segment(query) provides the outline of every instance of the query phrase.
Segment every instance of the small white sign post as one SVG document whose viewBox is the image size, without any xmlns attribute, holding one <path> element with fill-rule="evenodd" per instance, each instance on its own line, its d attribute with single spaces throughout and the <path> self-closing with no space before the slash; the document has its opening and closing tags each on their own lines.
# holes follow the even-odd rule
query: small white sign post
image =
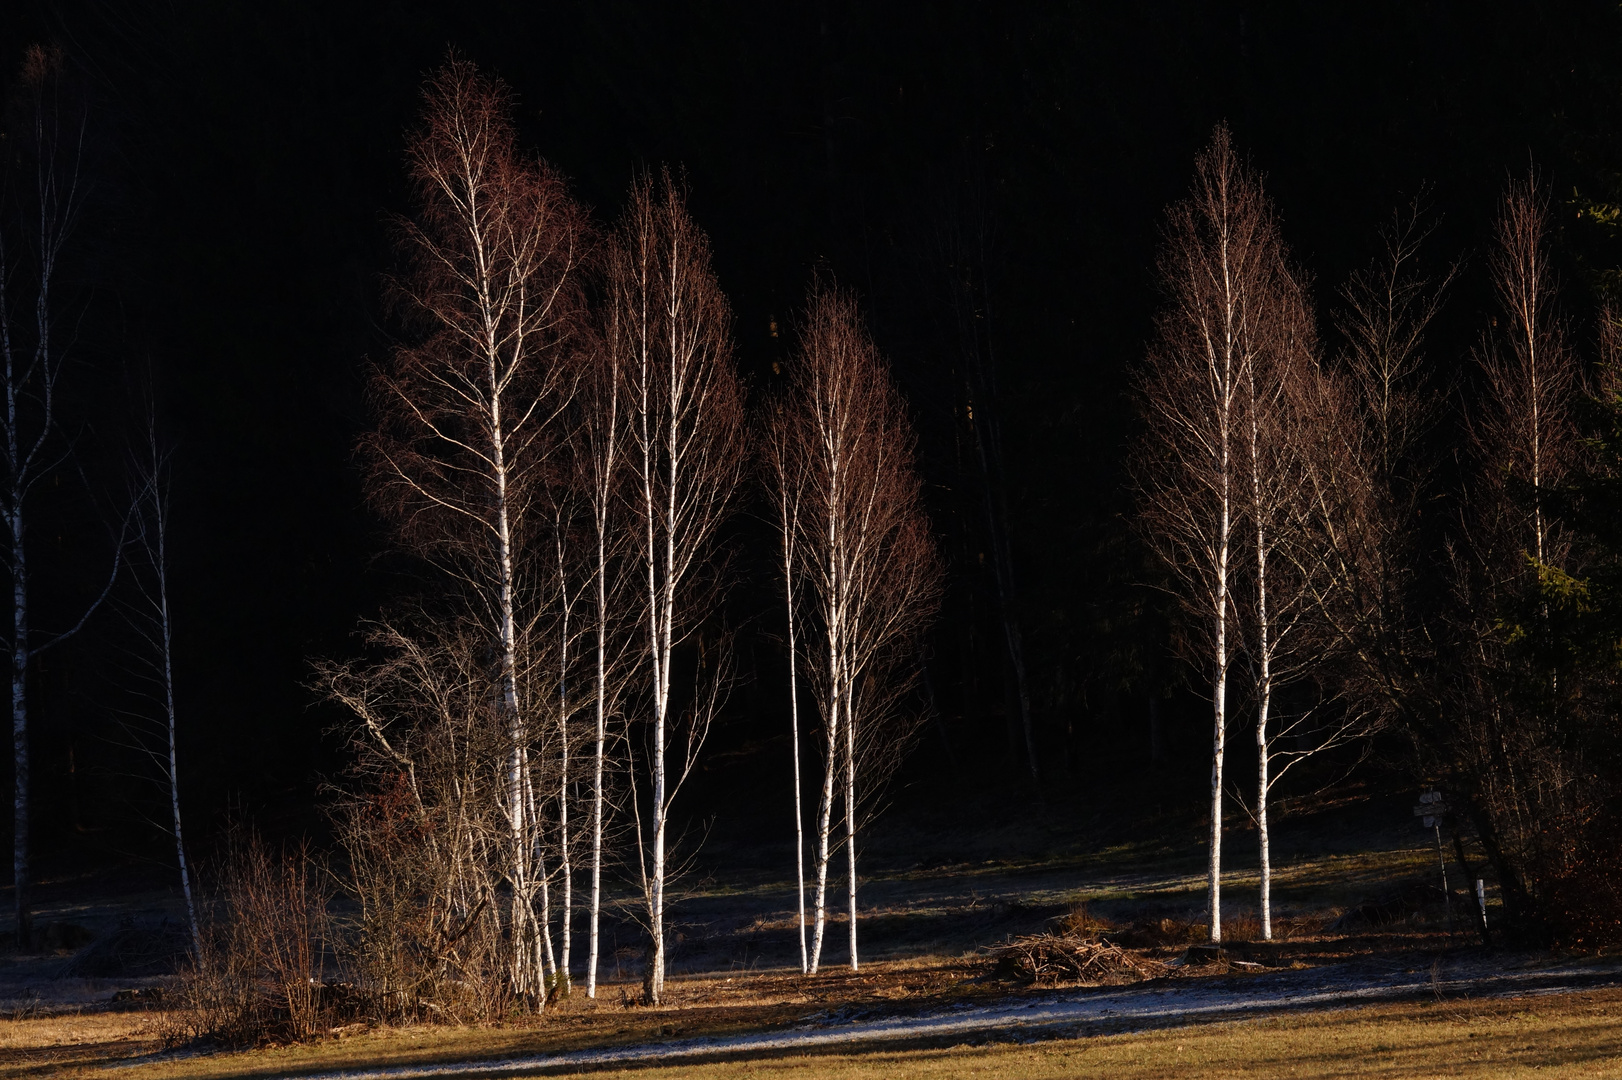
<svg viewBox="0 0 1622 1080">
<path fill-rule="evenodd" d="M 1451 912 L 1451 898 L 1447 880 L 1445 861 L 1439 827 L 1441 818 L 1449 811 L 1439 791 L 1429 791 L 1421 794 L 1419 804 L 1414 807 L 1414 816 L 1422 818 L 1423 827 L 1433 828 L 1435 833 L 1446 913 L 1451 934 L 1453 927 L 1453 918 Z"/>
</svg>

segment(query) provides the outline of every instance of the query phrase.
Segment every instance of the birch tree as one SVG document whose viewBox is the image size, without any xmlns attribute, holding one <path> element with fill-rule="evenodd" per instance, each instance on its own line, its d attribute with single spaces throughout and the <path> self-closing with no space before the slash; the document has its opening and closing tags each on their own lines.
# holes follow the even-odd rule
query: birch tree
<svg viewBox="0 0 1622 1080">
<path fill-rule="evenodd" d="M 501 798 L 506 824 L 506 865 L 513 985 L 526 1000 L 543 1001 L 548 929 L 534 905 L 546 883 L 539 865 L 540 821 L 531 749 L 546 702 L 528 691 L 531 676 L 545 670 L 535 633 L 552 568 L 545 546 L 544 469 L 560 440 L 557 419 L 566 406 L 573 380 L 571 351 L 581 318 L 580 268 L 584 250 L 585 222 L 557 177 L 543 162 L 524 157 L 515 146 L 509 92 L 464 62 L 454 59 L 427 82 L 423 123 L 407 146 L 417 215 L 399 225 L 409 270 L 395 283 L 413 338 L 374 371 L 372 394 L 381 425 L 365 444 L 371 460 L 370 493 L 405 545 L 432 567 L 458 617 L 483 638 L 496 670 L 496 705 L 506 736 L 506 774 Z"/>
<path fill-rule="evenodd" d="M 1192 195 L 1170 210 L 1158 269 L 1167 299 L 1157 320 L 1155 339 L 1139 378 L 1138 393 L 1147 433 L 1133 466 L 1141 493 L 1145 536 L 1169 569 L 1188 617 L 1188 639 L 1209 681 L 1213 713 L 1208 864 L 1208 908 L 1210 941 L 1221 942 L 1221 861 L 1224 767 L 1229 675 L 1239 641 L 1235 604 L 1244 508 L 1246 395 L 1253 366 L 1275 341 L 1279 276 L 1283 268 L 1275 218 L 1257 177 L 1237 159 L 1226 128 L 1218 128 L 1209 147 L 1197 158 Z"/>
<path fill-rule="evenodd" d="M 572 977 L 572 938 L 574 907 L 574 824 L 571 814 L 576 798 L 572 768 L 579 738 L 571 722 L 580 708 L 574 685 L 580 660 L 575 645 L 583 635 L 576 613 L 589 582 L 582 580 L 589 565 L 582 562 L 577 503 L 581 493 L 572 461 L 553 471 L 551 482 L 545 484 L 551 505 L 551 549 L 554 556 L 554 589 L 548 610 L 555 682 L 555 729 L 552 740 L 551 766 L 556 769 L 556 806 L 557 872 L 561 886 L 558 945 L 554 970 L 559 992 L 568 993 Z M 546 883 L 543 878 L 543 924 L 550 926 L 550 906 Z M 573 453 L 575 440 L 570 438 L 564 452 Z"/>
<path fill-rule="evenodd" d="M 789 669 L 789 709 L 795 840 L 797 926 L 802 974 L 811 973 L 807 941 L 803 794 L 799 711 L 797 609 L 796 579 L 800 571 L 798 552 L 801 501 L 806 487 L 804 472 L 805 456 L 796 452 L 794 424 L 783 402 L 772 403 L 761 440 L 764 474 L 776 508 L 783 580 L 786 638 Z"/>
<path fill-rule="evenodd" d="M 1312 399 L 1302 402 L 1301 456 L 1308 488 L 1311 571 L 1307 576 L 1320 667 L 1335 687 L 1338 722 L 1316 728 L 1303 750 L 1360 737 L 1395 719 L 1437 714 L 1434 649 L 1440 627 L 1426 624 L 1429 605 L 1417 603 L 1421 591 L 1420 508 L 1436 494 L 1423 448 L 1445 398 L 1424 352 L 1425 337 L 1454 275 L 1450 270 L 1433 279 L 1419 270 L 1426 230 L 1417 200 L 1380 229 L 1380 254 L 1343 285 L 1333 319 L 1346 344 L 1338 363 L 1297 383 Z"/>
<path fill-rule="evenodd" d="M 177 721 L 169 581 L 170 457 L 158 439 L 155 405 L 148 403 L 143 444 L 136 447 L 131 521 L 136 559 L 130 574 L 133 584 L 131 599 L 124 605 L 126 618 L 136 638 L 137 654 L 134 669 L 145 699 L 157 708 L 161 739 L 155 747 L 144 738 L 139 741 L 163 777 L 169 811 L 167 829 L 173 842 L 194 956 L 200 964 L 204 955 L 184 834 L 179 785 Z M 142 715 L 143 727 L 152 718 Z"/>
<path fill-rule="evenodd" d="M 609 783 L 610 721 L 620 721 L 630 630 L 637 624 L 638 593 L 624 568 L 630 549 L 624 486 L 626 479 L 624 433 L 625 360 L 629 356 L 621 304 L 610 301 L 602 315 L 601 341 L 588 357 L 577 398 L 581 417 L 574 429 L 577 482 L 585 496 L 590 552 L 589 593 L 593 732 L 591 736 L 590 840 L 591 850 L 586 996 L 595 998 L 600 954 L 600 928 L 605 831 L 610 804 Z M 616 259 L 609 255 L 610 288 Z"/>
<path fill-rule="evenodd" d="M 124 538 L 121 534 L 113 545 L 107 582 L 65 631 L 42 634 L 34 623 L 28 534 L 35 521 L 32 496 L 48 478 L 55 477 L 73 451 L 63 432 L 60 395 L 73 322 L 63 278 L 64 256 L 86 198 L 81 176 L 86 121 L 65 103 L 61 54 L 35 45 L 29 47 L 6 121 L 0 194 L 0 361 L 3 365 L 3 413 L 0 417 L 0 550 L 11 584 L 11 709 L 13 748 L 13 863 L 14 907 L 19 950 L 28 948 L 32 938 L 30 850 L 30 671 L 35 658 L 77 633 L 109 594 L 121 563 Z"/>
<path fill-rule="evenodd" d="M 917 723 L 900 705 L 917 676 L 912 665 L 918 634 L 933 616 L 940 592 L 940 567 L 921 502 L 913 436 L 903 404 L 849 294 L 819 284 L 809 298 L 792 371 L 789 403 L 780 415 L 787 460 L 782 489 L 799 508 L 795 518 L 799 536 L 792 545 L 816 628 L 804 637 L 806 669 L 819 706 L 824 767 L 816 821 L 814 931 L 808 967 L 818 971 L 826 929 L 836 796 L 842 796 L 850 967 L 858 971 L 857 837 L 861 811 L 896 764 Z"/>
<path fill-rule="evenodd" d="M 1558 861 L 1550 835 L 1582 817 L 1576 809 L 1588 796 L 1593 769 L 1570 749 L 1587 693 L 1567 651 L 1557 644 L 1556 620 L 1585 568 L 1558 498 L 1561 485 L 1583 465 L 1586 450 L 1575 421 L 1578 398 L 1585 390 L 1580 363 L 1556 307 L 1556 281 L 1551 264 L 1547 197 L 1535 175 L 1510 183 L 1501 204 L 1490 265 L 1502 312 L 1477 354 L 1482 380 L 1481 402 L 1471 419 L 1476 472 L 1465 507 L 1456 591 L 1457 674 L 1449 683 L 1459 701 L 1445 733 L 1484 847 L 1499 873 L 1505 904 L 1513 916 L 1536 906 L 1539 866 Z"/>
<path fill-rule="evenodd" d="M 1244 372 L 1245 495 L 1253 562 L 1248 601 L 1256 711 L 1255 732 L 1258 768 L 1255 818 L 1259 845 L 1259 907 L 1262 938 L 1271 941 L 1271 871 L 1269 817 L 1272 712 L 1275 687 L 1292 673 L 1283 668 L 1297 654 L 1295 638 L 1308 611 L 1302 574 L 1312 572 L 1312 553 L 1307 548 L 1305 480 L 1300 458 L 1300 411 L 1292 407 L 1306 398 L 1296 384 L 1310 375 L 1314 334 L 1304 304 L 1294 303 L 1298 291 L 1287 286 L 1277 293 L 1281 305 L 1297 309 L 1279 313 L 1278 330 L 1269 347 L 1257 350 Z"/>
<path fill-rule="evenodd" d="M 666 965 L 665 917 L 669 849 L 668 826 L 671 803 L 695 763 L 720 697 L 724 648 L 685 710 L 673 709 L 672 682 L 677 649 L 691 638 L 712 607 L 718 587 L 711 559 L 718 529 L 728 512 L 744 466 L 742 393 L 732 362 L 728 306 L 711 270 L 708 240 L 687 214 L 683 193 L 666 170 L 657 181 L 648 176 L 634 183 L 610 263 L 611 296 L 623 357 L 614 361 L 623 374 L 627 428 L 628 509 L 637 537 L 645 640 L 640 663 L 648 743 L 644 763 L 648 809 L 637 813 L 639 870 L 651 943 L 643 990 L 650 1004 L 662 1000 Z"/>
<path fill-rule="evenodd" d="M 1529 496 L 1516 526 L 1519 543 L 1540 565 L 1561 568 L 1569 545 L 1551 504 L 1550 493 L 1574 467 L 1578 449 L 1578 434 L 1574 416 L 1575 400 L 1583 385 L 1577 359 L 1567 342 L 1565 328 L 1555 308 L 1555 280 L 1548 253 L 1548 201 L 1535 174 L 1509 185 L 1502 202 L 1490 266 L 1506 325 L 1477 355 L 1485 378 L 1485 401 L 1477 422 L 1479 452 L 1489 459 L 1488 482 L 1523 484 Z"/>
<path fill-rule="evenodd" d="M 1257 781 L 1253 818 L 1258 831 L 1260 929 L 1263 940 L 1272 940 L 1271 806 L 1273 789 L 1294 766 L 1315 755 L 1366 736 L 1375 727 L 1374 717 L 1333 689 L 1333 658 L 1339 643 L 1317 599 L 1333 585 L 1336 546 L 1317 516 L 1320 500 L 1315 482 L 1321 451 L 1334 446 L 1339 459 L 1355 461 L 1355 468 L 1333 468 L 1347 485 L 1366 499 L 1368 480 L 1354 401 L 1343 380 L 1321 366 L 1311 309 L 1299 281 L 1280 262 L 1267 345 L 1256 352 L 1245 379 L 1245 512 L 1250 570 L 1240 584 L 1240 612 L 1253 679 Z M 1316 682 L 1317 701 L 1281 711 L 1278 692 L 1308 678 Z"/>
</svg>

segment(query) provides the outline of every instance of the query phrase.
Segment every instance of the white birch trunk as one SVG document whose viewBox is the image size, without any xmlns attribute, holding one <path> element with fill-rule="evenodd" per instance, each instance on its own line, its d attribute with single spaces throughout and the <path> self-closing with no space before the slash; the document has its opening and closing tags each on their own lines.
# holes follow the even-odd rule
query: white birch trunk
<svg viewBox="0 0 1622 1080">
<path fill-rule="evenodd" d="M 823 783 L 818 812 L 817 831 L 816 882 L 813 902 L 814 928 L 808 973 L 814 974 L 818 971 L 826 927 L 827 908 L 826 897 L 830 852 L 831 815 L 838 758 L 838 708 L 834 706 L 826 724 L 826 753 Z"/>
<path fill-rule="evenodd" d="M 1265 673 L 1267 662 L 1264 656 L 1263 663 L 1264 673 L 1262 695 L 1259 703 L 1256 735 L 1258 754 L 1258 794 L 1257 817 L 1259 840 L 1260 878 L 1260 917 L 1262 938 L 1266 941 L 1272 940 L 1270 893 L 1271 885 L 1270 840 L 1268 817 L 1269 793 L 1269 764 L 1270 744 L 1268 732 L 1271 687 L 1269 678 Z"/>
<path fill-rule="evenodd" d="M 620 372 L 614 355 L 610 353 L 605 438 L 600 457 L 594 459 L 593 519 L 596 544 L 596 591 L 595 722 L 593 758 L 591 841 L 591 886 L 589 920 L 589 937 L 586 990 L 588 998 L 595 998 L 600 951 L 601 886 L 605 796 L 604 790 L 608 685 L 607 640 L 609 621 L 607 586 L 609 570 L 607 539 L 616 462 L 618 425 L 617 409 Z"/>
<path fill-rule="evenodd" d="M 27 587 L 28 582 L 23 501 L 31 476 L 32 451 L 25 460 L 20 438 L 19 381 L 23 376 L 16 371 L 7 312 L 0 306 L 0 329 L 4 330 L 7 420 L 7 462 L 10 471 L 9 504 L 6 516 L 9 534 L 9 560 L 13 586 L 12 689 L 14 784 L 14 841 L 13 860 L 14 910 L 18 951 L 27 951 L 32 937 L 29 870 L 30 786 L 27 697 L 27 676 L 30 657 Z M 42 285 L 36 315 L 41 336 L 38 357 L 47 360 L 46 278 Z M 0 302 L 4 302 L 8 266 L 0 260 Z M 49 427 L 51 398 L 47 392 L 45 421 Z M 46 372 L 46 387 L 50 387 L 51 373 Z"/>
<path fill-rule="evenodd" d="M 1258 519 L 1256 528 L 1257 564 L 1258 705 L 1256 725 L 1256 741 L 1258 756 L 1257 818 L 1260 868 L 1260 919 L 1262 940 L 1271 940 L 1270 889 L 1271 885 L 1270 842 L 1268 815 L 1269 791 L 1269 737 L 1268 730 L 1272 684 L 1272 646 L 1267 575 L 1267 535 L 1260 517 L 1260 484 L 1257 472 Z"/>
<path fill-rule="evenodd" d="M 824 783 L 819 805 L 818 828 L 817 878 L 815 898 L 815 926 L 810 964 L 811 974 L 818 970 L 826 929 L 827 907 L 827 883 L 830 859 L 831 814 L 839 759 L 843 676 L 841 643 L 842 629 L 842 608 L 838 596 L 841 579 L 836 553 L 838 530 L 838 473 L 836 460 L 831 472 L 827 501 L 829 549 L 826 553 L 828 589 L 824 598 L 825 626 L 828 642 L 828 684 Z"/>
<path fill-rule="evenodd" d="M 26 572 L 20 490 L 14 486 L 12 494 L 12 512 L 9 517 L 12 546 L 11 565 L 13 580 L 12 700 L 14 767 L 14 840 L 13 863 L 14 902 L 17 947 L 20 953 L 29 949 L 32 937 L 29 862 L 29 763 L 27 692 L 27 675 L 29 660 Z"/>
<path fill-rule="evenodd" d="M 589 918 L 589 936 L 586 991 L 588 998 L 595 998 L 600 944 L 599 938 L 604 796 L 604 761 L 606 737 L 605 682 L 605 626 L 599 621 L 597 644 L 597 692 L 593 762 L 591 841 L 591 876 Z M 599 612 L 603 601 L 603 589 L 599 584 Z M 599 557 L 601 565 L 602 540 L 599 532 Z"/>
<path fill-rule="evenodd" d="M 559 970 L 556 953 L 554 952 L 551 928 L 551 909 L 549 877 L 539 843 L 536 847 L 536 863 L 534 876 L 539 885 L 541 900 L 541 912 L 538 922 L 542 964 L 538 969 L 543 978 L 549 972 L 555 981 L 559 976 Z"/>
<path fill-rule="evenodd" d="M 666 753 L 671 658 L 674 641 L 676 555 L 674 525 L 677 519 L 677 495 L 680 476 L 679 437 L 680 413 L 680 377 L 676 367 L 681 348 L 675 330 L 680 316 L 673 299 L 673 308 L 669 313 L 672 328 L 669 346 L 671 370 L 666 445 L 667 479 L 665 515 L 666 526 L 662 555 L 663 586 L 656 635 L 657 666 L 656 715 L 653 806 L 656 813 L 653 856 L 652 953 L 649 976 L 650 1003 L 661 1003 L 666 972 L 666 947 L 663 916 L 664 912 L 668 807 Z"/>
<path fill-rule="evenodd" d="M 855 729 L 855 714 L 851 687 L 847 684 L 845 695 L 845 761 L 846 767 L 845 790 L 846 845 L 847 855 L 849 965 L 853 972 L 859 970 L 857 926 L 856 794 Z"/>
<path fill-rule="evenodd" d="M 30 760 L 27 692 L 29 663 L 35 655 L 77 633 L 109 593 L 121 564 L 123 536 L 114 552 L 112 575 L 100 596 L 90 604 L 74 627 L 35 645 L 30 640 L 24 501 L 30 489 L 59 463 L 46 443 L 59 431 L 54 390 L 64 359 L 53 347 L 52 292 L 57 261 L 79 207 L 78 183 L 84 128 L 81 115 L 76 133 L 60 131 L 54 91 L 51 105 L 38 98 L 26 122 L 13 129 L 14 136 L 30 139 L 37 154 L 31 192 L 25 197 L 21 183 L 16 190 L 18 216 L 32 218 L 31 255 L 36 259 L 37 291 L 29 300 L 34 332 L 31 348 L 15 337 L 11 287 L 21 279 L 5 241 L 5 230 L 0 230 L 0 352 L 3 356 L 5 383 L 5 506 L 1 508 L 8 532 L 6 559 L 13 580 L 12 697 L 14 784 L 14 901 L 18 949 L 27 949 L 32 937 L 30 894 Z M 29 438 L 22 433 L 25 386 L 37 409 L 38 431 Z"/>
<path fill-rule="evenodd" d="M 740 441 L 741 401 L 728 356 L 725 304 L 709 272 L 706 241 L 692 226 L 667 173 L 655 195 L 648 187 L 635 187 L 627 235 L 625 294 L 632 306 L 626 317 L 636 370 L 629 372 L 639 470 L 637 499 L 645 583 L 651 731 L 648 777 L 651 801 L 646 825 L 638 814 L 638 851 L 651 941 L 644 990 L 649 1004 L 661 1002 L 666 976 L 665 914 L 671 802 L 696 762 L 718 699 L 698 700 L 687 718 L 674 715 L 670 704 L 674 649 L 691 632 L 705 600 L 694 579 L 736 484 L 743 448 Z M 685 733 L 673 771 L 668 755 L 676 731 Z"/>
<path fill-rule="evenodd" d="M 591 827 L 591 878 L 588 958 L 586 978 L 587 998 L 595 998 L 600 947 L 601 884 L 604 804 L 604 759 L 606 750 L 607 626 L 606 580 L 607 574 L 606 539 L 606 519 L 607 493 L 603 491 L 595 514 L 597 550 L 595 730 L 594 734 Z M 611 434 L 609 444 L 607 473 L 612 471 L 613 438 Z"/>
<path fill-rule="evenodd" d="M 785 512 L 783 522 L 785 591 L 790 679 L 792 772 L 794 791 L 797 921 L 802 973 L 809 973 L 810 969 L 807 946 L 804 857 L 804 837 L 798 713 L 797 670 L 797 648 L 793 586 L 794 522 L 786 511 L 787 502 L 785 497 Z"/>
<path fill-rule="evenodd" d="M 652 482 L 656 465 L 653 459 L 654 433 L 647 428 L 650 409 L 646 391 L 650 375 L 643 376 L 644 398 L 641 414 L 643 429 L 643 511 L 646 547 L 646 571 L 649 607 L 649 650 L 653 687 L 653 746 L 650 764 L 652 787 L 652 837 L 645 882 L 650 938 L 649 960 L 644 979 L 644 992 L 650 1004 L 657 1004 L 662 997 L 665 969 L 664 927 L 663 922 L 666 833 L 666 746 L 671 622 L 675 613 L 671 573 L 674 563 L 674 538 L 667 525 L 674 520 L 678 459 L 676 453 L 677 423 L 675 392 L 671 396 L 666 438 L 667 506 L 659 507 Z M 662 513 L 667 526 L 661 546 L 655 525 Z M 674 368 L 676 352 L 673 340 L 671 364 Z M 643 356 L 644 369 L 650 360 Z"/>
<path fill-rule="evenodd" d="M 1217 580 L 1215 653 L 1216 671 L 1213 692 L 1214 719 L 1208 879 L 1208 908 L 1210 941 L 1215 944 L 1221 943 L 1221 853 L 1223 806 L 1223 771 L 1225 747 L 1225 714 L 1228 665 L 1227 630 L 1229 543 L 1231 512 L 1228 473 L 1227 440 L 1224 436 L 1220 543 Z"/>
<path fill-rule="evenodd" d="M 490 389 L 491 463 L 496 487 L 498 590 L 502 708 L 506 717 L 510 747 L 508 784 L 510 865 L 512 883 L 513 977 L 516 991 L 544 1000 L 544 985 L 532 958 L 534 950 L 523 946 L 526 936 L 533 942 L 537 930 L 532 906 L 526 814 L 526 733 L 517 690 L 517 638 L 515 608 L 514 558 L 507 498 L 508 481 L 505 458 L 501 394 L 502 384 L 498 370 L 494 325 L 487 333 L 488 376 Z"/>
<path fill-rule="evenodd" d="M 1264 489 L 1263 478 L 1261 418 L 1262 396 L 1258 393 L 1256 366 L 1253 360 L 1247 371 L 1250 404 L 1248 421 L 1250 450 L 1252 510 L 1256 558 L 1257 712 L 1255 736 L 1258 755 L 1258 783 L 1256 816 L 1259 848 L 1259 905 L 1262 940 L 1272 939 L 1270 896 L 1271 886 L 1270 841 L 1268 814 L 1269 794 L 1269 722 L 1272 676 L 1273 641 L 1268 588 L 1268 514 L 1273 493 Z"/>
<path fill-rule="evenodd" d="M 173 679 L 171 626 L 167 590 L 166 517 L 165 496 L 158 473 L 159 465 L 154 454 L 152 484 L 149 490 L 153 511 L 153 525 L 156 535 L 155 565 L 159 624 L 161 638 L 167 738 L 167 766 L 172 826 L 178 866 L 195 961 L 200 964 L 203 957 L 201 938 L 184 841 L 178 784 L 177 735 L 177 714 Z"/>
<path fill-rule="evenodd" d="M 795 566 L 799 526 L 799 508 L 804 482 L 803 472 L 792 476 L 791 453 L 786 442 L 779 441 L 774 450 L 782 557 L 789 670 L 792 775 L 795 824 L 796 886 L 797 922 L 802 974 L 810 972 L 807 941 L 804 853 L 803 794 L 800 756 L 797 673 L 798 647 L 795 601 Z M 789 437 L 780 430 L 775 436 L 782 441 Z"/>
<path fill-rule="evenodd" d="M 565 562 L 562 529 L 560 524 L 557 541 L 559 582 L 562 601 L 559 670 L 559 698 L 560 782 L 558 798 L 559 828 L 559 857 L 562 889 L 557 991 L 567 995 L 571 976 L 572 890 L 572 860 L 570 844 L 570 756 L 568 687 L 567 683 L 571 603 L 567 593 L 568 583 Z"/>
</svg>

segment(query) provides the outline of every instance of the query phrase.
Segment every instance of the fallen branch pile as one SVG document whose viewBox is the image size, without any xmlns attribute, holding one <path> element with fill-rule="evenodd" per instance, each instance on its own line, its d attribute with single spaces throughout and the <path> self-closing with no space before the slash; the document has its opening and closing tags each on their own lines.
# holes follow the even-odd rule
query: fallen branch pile
<svg viewBox="0 0 1622 1080">
<path fill-rule="evenodd" d="M 1028 982 L 1055 983 L 1069 981 L 1129 981 L 1166 975 L 1166 965 L 1158 961 L 1138 956 L 1097 935 L 1049 932 L 1015 938 L 988 951 L 996 962 L 996 973 Z"/>
</svg>

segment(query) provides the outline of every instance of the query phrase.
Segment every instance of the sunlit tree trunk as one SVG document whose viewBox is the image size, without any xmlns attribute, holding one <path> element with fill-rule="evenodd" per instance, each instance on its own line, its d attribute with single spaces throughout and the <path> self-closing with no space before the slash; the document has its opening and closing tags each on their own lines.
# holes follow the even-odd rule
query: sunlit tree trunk
<svg viewBox="0 0 1622 1080">
<path fill-rule="evenodd" d="M 800 502 L 803 496 L 803 475 L 797 471 L 785 415 L 779 405 L 773 412 L 760 442 L 766 447 L 766 478 L 776 500 L 781 547 L 789 670 L 789 692 L 791 731 L 791 752 L 795 840 L 797 925 L 802 974 L 811 971 L 807 939 L 804 834 L 798 684 L 798 639 L 796 631 L 796 581 Z"/>
<path fill-rule="evenodd" d="M 558 700 L 559 777 L 558 794 L 559 865 L 562 892 L 558 963 L 558 991 L 567 995 L 571 978 L 571 957 L 573 898 L 573 871 L 570 828 L 571 788 L 571 745 L 569 683 L 572 601 L 566 554 L 568 522 L 559 513 L 555 529 L 554 540 L 557 556 L 557 576 L 559 591 Z"/>
<path fill-rule="evenodd" d="M 1223 774 L 1225 753 L 1226 701 L 1229 656 L 1227 636 L 1229 607 L 1228 587 L 1229 538 L 1231 526 L 1229 492 L 1225 470 L 1222 488 L 1223 509 L 1221 517 L 1215 620 L 1214 667 L 1216 674 L 1213 690 L 1213 730 L 1208 853 L 1208 904 L 1209 938 L 1212 943 L 1221 942 L 1221 858 L 1223 803 Z M 1223 439 L 1226 443 L 1227 434 L 1224 427 Z M 1224 467 L 1228 458 L 1224 452 Z"/>
<path fill-rule="evenodd" d="M 585 459 L 595 548 L 593 629 L 595 638 L 591 810 L 591 874 L 586 985 L 587 997 L 595 998 L 600 951 L 600 929 L 605 801 L 605 764 L 609 702 L 609 638 L 611 618 L 608 587 L 611 570 L 609 538 L 610 520 L 618 471 L 620 355 L 616 324 L 610 324 L 609 343 L 597 359 L 599 367 L 590 373 L 585 430 L 587 441 Z M 609 316 L 612 320 L 619 312 L 611 311 Z"/>
<path fill-rule="evenodd" d="M 857 892 L 858 888 L 856 839 L 857 829 L 857 750 L 855 740 L 855 711 L 850 705 L 853 695 L 848 684 L 844 692 L 847 704 L 846 713 L 844 757 L 845 761 L 845 843 L 847 858 L 847 902 L 849 965 L 852 971 L 859 971 Z"/>
<path fill-rule="evenodd" d="M 818 805 L 816 863 L 816 881 L 813 899 L 813 937 L 808 970 L 813 974 L 818 970 L 826 928 L 828 874 L 831 858 L 831 821 L 840 748 L 840 700 L 833 696 L 828 702 L 823 722 L 825 739 L 823 780 Z M 830 680 L 838 678 L 838 659 L 829 655 Z M 835 651 L 830 635 L 830 654 Z"/>
</svg>

